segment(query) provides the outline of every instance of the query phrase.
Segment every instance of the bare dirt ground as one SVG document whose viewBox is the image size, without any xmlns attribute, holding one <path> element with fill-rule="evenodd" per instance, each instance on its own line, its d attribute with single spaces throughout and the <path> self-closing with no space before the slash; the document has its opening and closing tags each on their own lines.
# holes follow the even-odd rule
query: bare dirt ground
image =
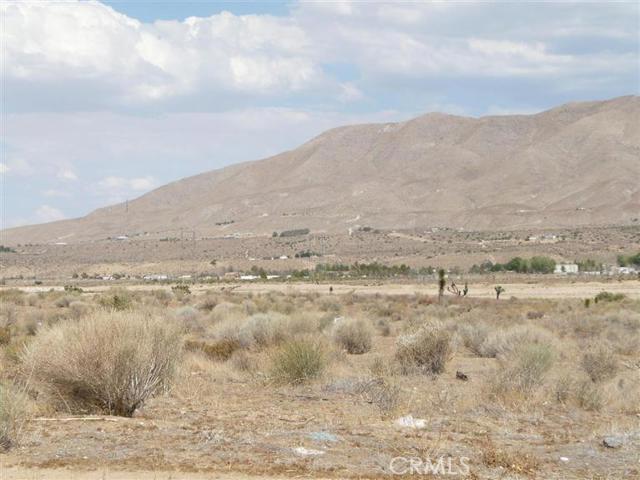
<svg viewBox="0 0 640 480">
<path fill-rule="evenodd" d="M 244 310 L 291 312 L 310 322 L 322 315 L 364 318 L 377 325 L 371 350 L 358 356 L 332 349 L 330 367 L 320 378 L 303 385 L 281 385 L 270 380 L 269 365 L 276 347 L 247 350 L 248 366 L 239 366 L 235 360 L 213 360 L 197 350 L 188 350 L 172 391 L 149 400 L 132 418 L 87 415 L 61 410 L 52 411 L 45 404 L 21 426 L 20 441 L 9 453 L 0 454 L 0 480 L 29 479 L 138 479 L 343 478 L 615 479 L 640 478 L 640 353 L 638 349 L 639 302 L 629 299 L 585 308 L 582 301 L 552 299 L 563 294 L 575 299 L 598 292 L 602 284 L 578 284 L 580 294 L 570 295 L 575 285 L 507 285 L 507 292 L 546 291 L 550 299 L 524 297 L 518 300 L 460 299 L 450 296 L 441 307 L 429 296 L 382 295 L 386 293 L 412 293 L 415 286 L 399 285 L 364 286 L 340 285 L 328 296 L 327 285 L 282 285 L 283 292 L 274 292 L 272 284 L 250 284 L 225 292 L 209 287 L 178 298 L 159 296 L 142 286 L 132 287 L 133 307 L 190 321 L 191 337 L 214 343 L 221 322 L 232 320 L 240 325 L 248 318 Z M 463 338 L 465 329 L 491 325 L 491 332 L 515 332 L 514 327 L 524 328 L 539 341 L 551 341 L 556 351 L 555 364 L 543 383 L 526 398 L 492 400 L 487 389 L 509 364 L 471 349 L 460 338 L 443 374 L 430 376 L 419 373 L 399 374 L 391 369 L 399 335 L 426 320 L 438 319 Z M 93 293 L 46 292 L 19 296 L 10 291 L 17 327 L 31 318 L 55 318 L 57 323 L 68 316 L 91 315 L 78 312 L 112 293 L 100 287 Z M 604 383 L 585 384 L 595 391 L 585 394 L 580 389 L 581 356 L 594 339 L 605 339 L 619 366 Z M 396 476 L 390 465 L 395 458 L 450 459 L 459 475 L 406 473 Z M 425 422 L 417 428 L 396 423 L 406 414 Z M 606 284 L 608 292 L 614 284 L 635 295 L 639 282 Z M 456 469 L 460 458 L 467 458 L 470 469 L 467 476 Z M 620 440 L 621 445 L 611 448 L 602 443 L 608 435 Z M 156 311 L 149 302 L 161 298 L 168 303 Z M 11 359 L 3 360 L 4 376 L 13 369 Z M 215 308 L 208 313 L 206 305 L 224 307 L 222 318 Z M 602 406 L 584 407 L 597 396 Z M 570 375 L 567 393 L 562 386 L 566 373 Z M 457 372 L 463 372 L 467 380 L 458 379 Z"/>
<path fill-rule="evenodd" d="M 505 289 L 502 299 L 513 297 L 521 299 L 567 299 L 592 298 L 604 291 L 623 294 L 631 298 L 640 299 L 640 280 L 612 280 L 607 282 L 593 281 L 575 281 L 570 276 L 550 281 L 543 279 L 526 283 L 513 283 L 495 282 L 469 283 L 470 292 L 468 297 L 479 298 L 495 298 L 494 286 L 501 284 Z M 316 284 L 312 283 L 244 282 L 243 283 L 197 284 L 190 287 L 192 291 L 201 293 L 209 291 L 216 292 L 233 291 L 237 293 L 252 293 L 256 294 L 269 292 L 288 293 L 309 293 L 328 294 L 330 286 L 336 295 L 347 294 L 370 295 L 437 295 L 438 291 L 433 282 L 418 284 L 397 284 L 380 282 L 365 284 L 355 282 L 347 283 L 331 283 Z M 122 284 L 133 291 L 144 291 L 152 289 L 171 290 L 171 285 L 145 283 L 147 284 Z M 51 290 L 63 291 L 64 285 L 29 286 L 19 287 L 23 291 L 31 293 L 44 292 Z M 86 293 L 104 292 L 118 285 L 92 285 L 84 288 Z M 12 287 L 0 287 L 6 290 Z"/>
</svg>

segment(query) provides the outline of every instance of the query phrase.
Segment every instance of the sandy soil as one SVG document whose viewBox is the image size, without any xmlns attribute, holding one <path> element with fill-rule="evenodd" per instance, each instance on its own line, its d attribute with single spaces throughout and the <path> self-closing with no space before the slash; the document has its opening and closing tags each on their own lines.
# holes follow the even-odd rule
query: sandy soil
<svg viewBox="0 0 640 480">
<path fill-rule="evenodd" d="M 233 291 L 237 293 L 262 293 L 272 291 L 284 293 L 329 293 L 329 286 L 333 287 L 333 294 L 355 293 L 359 294 L 408 295 L 420 294 L 438 295 L 436 284 L 391 284 L 381 283 L 359 284 L 352 283 L 348 284 L 276 283 L 245 282 L 245 283 L 206 284 L 191 286 L 193 292 L 214 291 Z M 513 297 L 524 299 L 548 299 L 591 298 L 604 291 L 623 294 L 631 298 L 640 299 L 640 281 L 636 280 L 601 282 L 576 282 L 569 279 L 552 282 L 510 283 L 501 283 L 506 290 L 501 298 L 506 299 Z M 469 296 L 475 298 L 495 298 L 494 288 L 497 283 L 471 283 Z M 18 288 L 27 292 L 39 292 L 64 289 L 62 285 L 26 286 Z M 126 285 L 133 290 L 170 289 L 172 285 L 147 284 Z M 84 288 L 87 293 L 104 291 L 116 285 L 98 285 Z"/>
<path fill-rule="evenodd" d="M 14 467 L 3 467 L 0 463 L 0 480 L 7 480 L 214 480 L 236 480 L 247 479 L 276 480 L 285 479 L 289 477 L 259 476 L 251 476 L 246 474 L 224 473 L 195 473 L 168 471 L 138 471 L 116 470 L 108 468 L 100 468 L 92 470 L 83 470 L 56 468 L 49 469 Z"/>
</svg>

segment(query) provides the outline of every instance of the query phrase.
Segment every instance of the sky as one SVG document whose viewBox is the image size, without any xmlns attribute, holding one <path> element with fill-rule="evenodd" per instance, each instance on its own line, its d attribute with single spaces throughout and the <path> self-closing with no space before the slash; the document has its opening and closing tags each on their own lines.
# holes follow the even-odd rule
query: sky
<svg viewBox="0 0 640 480">
<path fill-rule="evenodd" d="M 135 198 L 167 182 L 239 162 L 267 157 L 294 148 L 327 129 L 343 124 L 401 121 L 432 111 L 471 116 L 535 113 L 566 102 L 603 99 L 640 93 L 640 5 L 636 2 L 338 2 L 237 2 L 142 0 L 130 1 L 1 1 L 1 78 L 0 155 L 0 229 L 85 215 L 96 208 Z"/>
</svg>

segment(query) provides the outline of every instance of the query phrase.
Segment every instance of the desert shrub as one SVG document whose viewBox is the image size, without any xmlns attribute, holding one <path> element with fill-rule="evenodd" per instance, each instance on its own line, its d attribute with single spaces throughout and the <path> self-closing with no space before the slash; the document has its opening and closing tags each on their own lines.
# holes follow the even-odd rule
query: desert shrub
<svg viewBox="0 0 640 480">
<path fill-rule="evenodd" d="M 185 343 L 185 348 L 190 351 L 198 351 L 202 353 L 211 360 L 220 360 L 224 361 L 229 359 L 235 351 L 241 348 L 241 345 L 237 339 L 229 338 L 222 338 L 211 342 L 187 340 Z"/>
<path fill-rule="evenodd" d="M 24 303 L 25 292 L 19 289 L 11 288 L 12 289 L 0 290 L 0 304 L 8 304 L 10 303 L 16 305 L 23 305 Z"/>
<path fill-rule="evenodd" d="M 73 293 L 77 293 L 79 294 L 83 292 L 83 289 L 74 285 L 65 285 L 64 287 L 64 291 L 66 292 Z"/>
<path fill-rule="evenodd" d="M 164 289 L 154 289 L 151 293 L 153 298 L 155 298 L 161 305 L 168 306 L 171 302 L 173 300 L 174 296 L 172 292 Z"/>
<path fill-rule="evenodd" d="M 438 322 L 432 322 L 422 327 L 414 333 L 400 336 L 397 341 L 395 358 L 404 373 L 408 373 L 412 370 L 416 368 L 426 373 L 439 374 L 443 372 L 446 364 L 451 354 L 451 334 Z"/>
<path fill-rule="evenodd" d="M 10 383 L 0 383 L 0 451 L 10 449 L 15 442 L 26 416 L 26 396 Z"/>
<path fill-rule="evenodd" d="M 254 358 L 250 354 L 243 350 L 236 350 L 230 358 L 230 362 L 233 368 L 239 371 L 244 372 L 251 372 L 257 369 L 257 364 Z"/>
<path fill-rule="evenodd" d="M 590 380 L 585 378 L 578 382 L 576 388 L 576 400 L 579 406 L 590 411 L 600 411 L 604 405 L 604 393 L 599 385 Z"/>
<path fill-rule="evenodd" d="M 141 313 L 99 312 L 81 321 L 69 320 L 41 330 L 27 347 L 22 359 L 24 368 L 41 390 L 63 400 L 65 407 L 78 412 L 99 411 L 115 415 L 130 416 L 149 398 L 165 389 L 171 382 L 182 348 L 182 341 L 178 326 L 166 319 L 147 316 Z"/>
<path fill-rule="evenodd" d="M 91 306 L 83 301 L 75 300 L 69 304 L 70 313 L 72 317 L 77 319 L 86 316 L 91 310 Z"/>
<path fill-rule="evenodd" d="M 573 375 L 565 374 L 558 378 L 555 383 L 554 390 L 554 394 L 556 401 L 563 404 L 568 401 L 571 395 L 574 386 L 574 382 Z"/>
<path fill-rule="evenodd" d="M 582 357 L 581 366 L 593 382 L 601 382 L 614 377 L 618 367 L 614 352 L 608 347 L 603 345 L 599 345 L 589 349 Z"/>
<path fill-rule="evenodd" d="M 363 381 L 356 387 L 356 392 L 363 396 L 366 402 L 375 405 L 383 416 L 387 416 L 396 411 L 400 403 L 401 395 L 401 390 L 397 385 L 382 377 L 378 377 L 369 381 Z"/>
<path fill-rule="evenodd" d="M 11 325 L 15 323 L 17 319 L 17 310 L 14 305 L 6 303 L 6 304 L 0 301 L 0 323 L 7 325 Z"/>
<path fill-rule="evenodd" d="M 191 291 L 188 285 L 184 284 L 179 284 L 171 287 L 172 292 L 179 301 L 191 294 Z"/>
<path fill-rule="evenodd" d="M 199 311 L 195 308 L 191 306 L 187 305 L 176 309 L 175 312 L 175 316 L 177 320 L 188 323 L 193 322 L 197 320 L 199 316 Z"/>
<path fill-rule="evenodd" d="M 326 312 L 338 313 L 341 311 L 342 307 L 338 300 L 333 297 L 322 297 L 318 303 L 318 307 L 321 311 Z"/>
<path fill-rule="evenodd" d="M 601 302 L 615 302 L 623 300 L 625 297 L 625 295 L 620 293 L 615 294 L 610 292 L 604 291 L 602 292 L 601 292 L 595 296 L 595 301 L 596 303 Z"/>
<path fill-rule="evenodd" d="M 26 296 L 26 304 L 32 307 L 38 306 L 40 299 L 38 295 L 33 293 Z"/>
<path fill-rule="evenodd" d="M 478 353 L 483 357 L 493 358 L 507 355 L 522 345 L 529 344 L 544 344 L 553 346 L 556 340 L 552 333 L 543 328 L 527 325 L 520 325 L 505 331 L 495 331 L 489 334 L 483 343 L 480 345 Z"/>
<path fill-rule="evenodd" d="M 380 355 L 376 355 L 372 360 L 369 366 L 369 370 L 372 376 L 378 378 L 383 378 L 391 375 L 395 372 L 393 370 L 393 366 L 388 360 L 388 359 Z"/>
<path fill-rule="evenodd" d="M 554 357 L 553 349 L 550 345 L 541 343 L 524 343 L 506 357 L 502 359 L 500 371 L 493 381 L 491 387 L 496 395 L 504 398 L 511 394 L 528 395 L 535 391 L 542 384 L 545 375 L 553 365 Z"/>
<path fill-rule="evenodd" d="M 288 318 L 280 314 L 272 312 L 261 313 L 250 316 L 240 327 L 238 333 L 238 337 L 241 344 L 246 347 L 254 346 L 261 348 L 279 344 L 289 337 L 288 322 Z"/>
<path fill-rule="evenodd" d="M 241 306 L 230 302 L 220 302 L 211 310 L 211 314 L 210 318 L 213 323 L 215 323 L 231 319 L 239 319 L 245 316 L 245 315 Z"/>
<path fill-rule="evenodd" d="M 213 296 L 206 296 L 198 303 L 197 308 L 201 310 L 210 312 L 211 311 L 218 305 L 219 301 L 217 297 Z"/>
<path fill-rule="evenodd" d="M 66 295 L 59 298 L 55 301 L 55 305 L 60 308 L 68 308 L 70 304 L 76 300 L 78 298 L 74 295 Z"/>
<path fill-rule="evenodd" d="M 466 324 L 458 328 L 458 332 L 465 347 L 475 354 L 483 357 L 483 346 L 491 331 L 490 327 L 484 323 L 480 322 L 481 323 Z"/>
<path fill-rule="evenodd" d="M 8 345 L 11 341 L 11 331 L 9 326 L 0 326 L 0 346 Z"/>
<path fill-rule="evenodd" d="M 339 346 L 351 354 L 362 354 L 368 352 L 372 346 L 372 329 L 365 321 L 361 320 L 346 319 L 339 322 L 334 326 L 333 333 L 333 339 Z"/>
<path fill-rule="evenodd" d="M 376 326 L 380 334 L 381 335 L 387 337 L 391 335 L 391 326 L 389 322 L 390 321 L 385 318 L 381 318 L 376 322 Z"/>
<path fill-rule="evenodd" d="M 272 376 L 275 381 L 284 383 L 295 384 L 304 383 L 320 376 L 326 367 L 327 361 L 327 357 L 325 348 L 322 343 L 306 339 L 296 339 L 288 342 L 281 346 L 277 352 L 272 356 Z"/>
<path fill-rule="evenodd" d="M 110 291 L 99 298 L 98 303 L 103 307 L 110 310 L 123 311 L 132 308 L 133 304 L 133 299 L 130 293 L 124 289 L 111 289 Z"/>
</svg>

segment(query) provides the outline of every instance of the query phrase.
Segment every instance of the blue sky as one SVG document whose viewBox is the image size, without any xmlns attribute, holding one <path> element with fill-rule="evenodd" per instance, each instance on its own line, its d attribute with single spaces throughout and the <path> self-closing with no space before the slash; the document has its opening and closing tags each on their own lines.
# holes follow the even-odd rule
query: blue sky
<svg viewBox="0 0 640 480">
<path fill-rule="evenodd" d="M 400 121 L 432 110 L 472 116 L 537 112 L 561 103 L 639 94 L 640 74 L 638 25 L 640 14 L 637 2 L 568 2 L 542 3 L 506 2 L 322 2 L 93 1 L 34 1 L 2 2 L 3 112 L 0 136 L 0 172 L 2 176 L 2 227 L 43 222 L 83 215 L 96 208 L 136 197 L 169 181 L 241 161 L 262 158 L 296 146 L 330 127 L 351 123 Z"/>
</svg>

